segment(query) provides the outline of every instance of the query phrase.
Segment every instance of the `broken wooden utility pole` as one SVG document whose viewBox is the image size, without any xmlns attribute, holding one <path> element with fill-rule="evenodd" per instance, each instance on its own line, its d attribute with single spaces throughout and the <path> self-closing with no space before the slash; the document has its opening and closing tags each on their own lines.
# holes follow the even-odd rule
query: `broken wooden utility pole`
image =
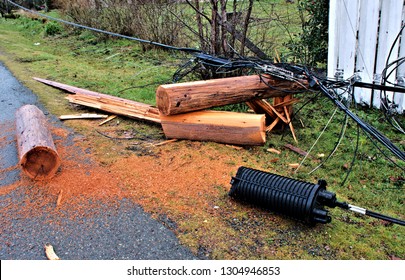
<svg viewBox="0 0 405 280">
<path fill-rule="evenodd" d="M 265 121 L 265 115 L 217 111 L 199 111 L 189 113 L 170 116 L 161 115 L 161 123 L 166 137 L 202 141 L 206 140 L 221 143 L 240 145 L 262 145 L 266 142 Z"/>
<path fill-rule="evenodd" d="M 43 83 L 75 94 L 67 96 L 67 99 L 72 103 L 81 105 L 124 116 L 136 119 L 146 120 L 154 122 L 160 123 L 159 112 L 157 108 L 150 105 L 126 99 L 92 91 L 68 85 L 56 82 L 38 78 L 33 78 L 36 80 Z"/>
<path fill-rule="evenodd" d="M 250 100 L 270 98 L 284 96 L 295 90 L 304 89 L 305 81 L 301 84 L 284 80 L 279 80 L 268 75 L 254 75 L 247 76 L 227 78 L 172 84 L 159 86 L 156 93 L 156 100 L 159 111 L 164 115 L 172 115 L 205 109 L 220 106 L 245 102 Z"/>
<path fill-rule="evenodd" d="M 17 144 L 19 159 L 19 163 L 21 166 L 23 171 L 31 178 L 37 180 L 49 179 L 56 173 L 61 163 L 61 161 L 55 147 L 50 131 L 48 130 L 46 118 L 40 109 L 33 105 L 24 105 L 16 111 L 16 122 Z"/>
<path fill-rule="evenodd" d="M 161 123 L 163 130 L 167 138 L 185 139 L 189 140 L 208 141 L 238 145 L 264 145 L 266 136 L 265 129 L 265 115 L 237 113 L 238 112 L 210 111 L 202 111 L 172 116 L 165 116 L 159 113 L 158 109 L 150 105 L 87 90 L 51 81 L 35 78 L 38 81 L 74 93 L 67 97 L 70 102 L 128 117 L 140 119 L 144 119 L 158 123 Z"/>
</svg>

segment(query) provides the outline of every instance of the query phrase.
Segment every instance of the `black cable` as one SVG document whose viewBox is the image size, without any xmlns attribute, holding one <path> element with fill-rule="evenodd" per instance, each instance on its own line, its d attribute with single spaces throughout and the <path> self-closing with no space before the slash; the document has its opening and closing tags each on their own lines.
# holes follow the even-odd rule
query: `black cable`
<svg viewBox="0 0 405 280">
<path fill-rule="evenodd" d="M 371 211 L 366 209 L 366 210 L 365 214 L 372 217 L 383 220 L 393 223 L 398 224 L 404 226 L 405 226 L 405 221 L 403 220 L 401 220 L 391 217 L 378 213 Z"/>
<path fill-rule="evenodd" d="M 359 144 L 360 132 L 360 128 L 358 124 L 357 128 L 357 132 L 356 145 L 352 160 L 348 169 L 346 173 L 346 175 L 343 181 L 342 181 L 340 186 L 343 187 L 347 180 L 354 166 L 356 159 L 358 151 Z"/>
<path fill-rule="evenodd" d="M 395 156 L 405 162 L 405 153 L 395 146 L 392 142 L 376 129 L 361 119 L 357 116 L 351 111 L 340 101 L 336 97 L 331 94 L 330 89 L 326 88 L 323 84 L 319 82 L 315 76 L 307 72 L 308 77 L 312 80 L 318 85 L 320 89 L 328 98 L 334 102 L 336 106 L 343 111 L 352 119 L 359 125 L 362 130 L 369 134 L 393 153 Z"/>
<path fill-rule="evenodd" d="M 334 145 L 334 147 L 330 152 L 326 158 L 316 167 L 310 172 L 308 173 L 311 174 L 314 172 L 326 163 L 332 156 L 336 151 L 340 143 L 344 136 L 345 132 L 348 122 L 348 117 L 345 113 L 344 116 L 344 121 L 338 138 Z"/>
<path fill-rule="evenodd" d="M 141 88 L 143 88 L 154 85 L 159 85 L 169 83 L 170 81 L 165 80 L 167 81 L 162 81 L 158 82 L 150 83 L 138 86 L 132 86 L 121 90 L 115 93 L 115 95 L 119 96 L 122 92 L 132 89 Z"/>
</svg>

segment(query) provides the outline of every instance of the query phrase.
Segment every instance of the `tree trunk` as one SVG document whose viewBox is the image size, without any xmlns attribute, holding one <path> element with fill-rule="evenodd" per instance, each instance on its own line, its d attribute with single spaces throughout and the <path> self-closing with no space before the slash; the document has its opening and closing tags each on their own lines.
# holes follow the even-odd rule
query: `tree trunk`
<svg viewBox="0 0 405 280">
<path fill-rule="evenodd" d="M 247 35 L 247 32 L 249 25 L 251 14 L 253 7 L 253 0 L 249 0 L 249 4 L 246 16 L 245 17 L 243 29 L 242 33 L 241 48 L 240 52 L 241 56 L 244 56 L 245 54 L 245 47 Z"/>
<path fill-rule="evenodd" d="M 169 138 L 184 139 L 202 141 L 210 141 L 229 144 L 240 145 L 262 145 L 266 142 L 265 123 L 265 115 L 241 113 L 217 111 L 200 111 L 191 113 L 168 116 L 161 115 L 161 122 L 165 135 Z"/>
<path fill-rule="evenodd" d="M 24 171 L 30 178 L 38 180 L 49 179 L 56 173 L 60 165 L 60 159 L 55 147 L 51 134 L 47 127 L 46 119 L 42 111 L 33 105 L 24 105 L 16 111 L 16 123 L 17 143 L 19 158 L 19 163 Z"/>
<path fill-rule="evenodd" d="M 247 76 L 217 79 L 203 81 L 189 82 L 166 85 L 159 86 L 156 93 L 156 102 L 160 112 L 164 115 L 172 115 L 205 109 L 220 106 L 245 102 L 254 99 L 261 99 L 288 95 L 287 91 L 293 91 L 299 89 L 304 89 L 298 84 L 293 82 L 282 80 L 277 80 L 267 75 L 258 76 L 257 74 L 251 76 Z M 273 86 L 270 89 L 269 85 Z M 304 80 L 302 83 L 305 84 Z"/>
</svg>

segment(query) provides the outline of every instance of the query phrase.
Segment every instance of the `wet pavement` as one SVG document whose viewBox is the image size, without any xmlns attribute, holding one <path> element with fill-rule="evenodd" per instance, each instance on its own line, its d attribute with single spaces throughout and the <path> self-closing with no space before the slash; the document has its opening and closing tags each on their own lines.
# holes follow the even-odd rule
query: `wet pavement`
<svg viewBox="0 0 405 280">
<path fill-rule="evenodd" d="M 27 194 L 34 193 L 25 191 L 31 186 L 22 186 L 0 195 L 0 260 L 39 260 L 46 259 L 44 252 L 44 245 L 48 243 L 52 244 L 61 259 L 78 260 L 168 260 L 197 259 L 190 250 L 180 244 L 174 233 L 159 222 L 155 220 L 139 206 L 128 200 L 122 200 L 112 206 L 108 205 L 103 205 L 98 201 L 88 201 L 91 210 L 91 204 L 95 204 L 94 212 L 84 217 L 69 219 L 69 213 L 56 214 L 55 211 L 48 211 L 55 206 L 50 203 L 41 205 L 40 212 L 30 216 L 22 215 L 18 212 L 19 206 L 24 207 L 27 199 L 35 200 L 35 198 L 27 198 Z M 49 122 L 56 126 L 62 126 L 59 120 L 48 112 L 39 102 L 35 94 L 25 87 L 0 62 L 0 138 L 2 142 L 0 146 L 0 191 L 21 179 L 21 170 L 15 167 L 18 163 L 18 154 L 15 141 L 14 116 L 17 109 L 26 104 L 33 104 L 40 108 L 48 118 Z M 72 143 L 74 139 L 64 139 L 67 144 Z M 14 213 L 9 213 L 10 209 L 16 209 Z"/>
</svg>

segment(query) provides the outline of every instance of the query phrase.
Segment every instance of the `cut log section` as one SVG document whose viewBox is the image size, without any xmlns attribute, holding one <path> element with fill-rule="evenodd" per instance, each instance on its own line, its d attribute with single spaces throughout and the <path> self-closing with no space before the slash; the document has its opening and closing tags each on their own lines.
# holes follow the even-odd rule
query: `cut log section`
<svg viewBox="0 0 405 280">
<path fill-rule="evenodd" d="M 299 83 L 283 80 L 279 80 L 267 75 L 254 75 L 247 76 L 200 81 L 163 85 L 159 86 L 156 92 L 156 100 L 159 111 L 164 115 L 172 115 L 189 112 L 220 106 L 245 102 L 254 99 L 260 99 L 284 96 L 291 93 L 291 91 L 300 90 L 304 89 L 305 81 Z"/>
<path fill-rule="evenodd" d="M 210 141 L 229 144 L 240 145 L 262 145 L 266 142 L 265 123 L 265 116 L 256 114 L 239 113 L 218 111 L 201 111 L 170 116 L 161 115 L 161 123 L 166 137 L 171 138 L 184 139 L 202 141 Z"/>
<path fill-rule="evenodd" d="M 19 158 L 19 164 L 21 165 L 22 169 L 30 178 L 38 180 L 48 179 L 54 176 L 58 169 L 61 163 L 61 161 L 57 152 L 50 132 L 47 127 L 47 121 L 42 111 L 33 105 L 25 105 L 16 110 L 16 123 L 17 143 Z"/>
</svg>

